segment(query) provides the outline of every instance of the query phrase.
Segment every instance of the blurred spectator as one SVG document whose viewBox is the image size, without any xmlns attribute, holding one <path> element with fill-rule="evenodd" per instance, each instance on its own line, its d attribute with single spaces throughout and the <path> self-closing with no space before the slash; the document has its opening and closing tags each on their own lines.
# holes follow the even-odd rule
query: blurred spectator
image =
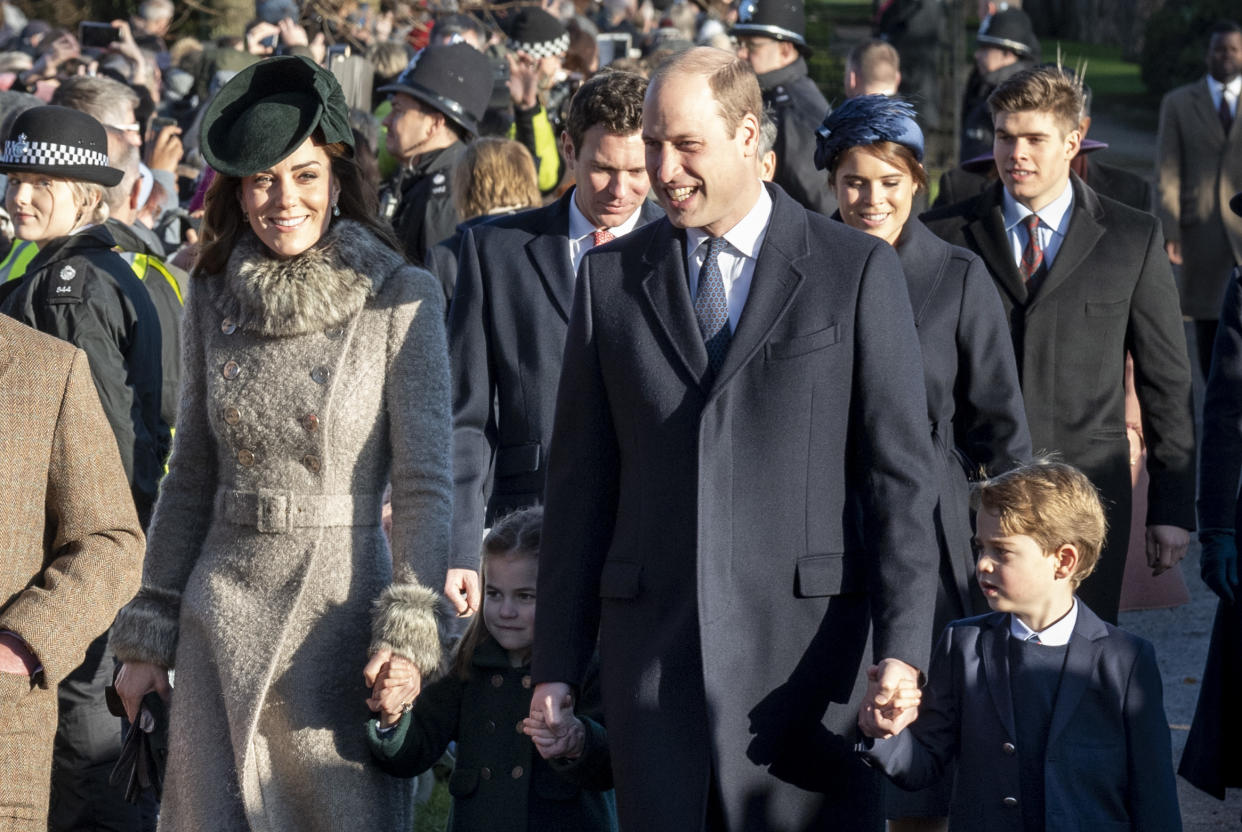
<svg viewBox="0 0 1242 832">
<path fill-rule="evenodd" d="M 51 103 L 87 113 L 106 127 L 110 127 L 124 133 L 126 141 L 138 148 L 142 143 L 142 127 L 137 121 L 135 110 L 139 102 L 139 96 L 124 84 L 109 78 L 101 77 L 78 76 L 64 79 L 57 89 Z"/>
<path fill-rule="evenodd" d="M 169 0 L 145 0 L 138 7 L 137 11 L 130 19 L 130 25 L 134 40 L 142 48 L 167 56 L 167 45 L 164 39 L 167 35 L 175 12 L 174 4 Z M 167 68 L 168 64 L 163 62 L 161 69 Z"/>
<path fill-rule="evenodd" d="M 847 56 L 845 67 L 845 97 L 850 98 L 871 94 L 895 95 L 901 82 L 900 58 L 896 49 L 890 44 L 881 40 L 870 40 L 854 47 Z"/>
<path fill-rule="evenodd" d="M 540 8 L 525 7 L 515 16 L 508 29 L 509 88 L 514 108 L 514 123 L 508 134 L 528 148 L 537 163 L 541 193 L 547 194 L 556 189 L 563 172 L 563 164 L 558 151 L 555 134 L 547 109 L 548 93 L 562 71 L 562 61 L 569 45 L 569 32 L 561 22 Z"/>
<path fill-rule="evenodd" d="M 452 43 L 463 42 L 481 51 L 485 48 L 488 38 L 486 27 L 477 19 L 470 15 L 462 14 L 452 14 L 439 18 L 436 22 L 432 32 L 431 44 L 446 45 Z"/>
<path fill-rule="evenodd" d="M 974 54 L 975 66 L 967 82 L 962 105 L 962 126 L 959 159 L 964 161 L 992 151 L 994 122 L 986 100 L 1002 82 L 1023 70 L 1035 66 L 1039 61 L 1041 48 L 1028 16 L 1019 8 L 1006 8 L 984 19 L 977 33 L 977 47 Z"/>
<path fill-rule="evenodd" d="M 777 164 L 777 158 L 775 150 L 777 135 L 777 127 L 766 108 L 760 121 L 760 133 L 757 153 L 759 159 L 760 177 L 761 181 L 773 181 Z"/>
</svg>

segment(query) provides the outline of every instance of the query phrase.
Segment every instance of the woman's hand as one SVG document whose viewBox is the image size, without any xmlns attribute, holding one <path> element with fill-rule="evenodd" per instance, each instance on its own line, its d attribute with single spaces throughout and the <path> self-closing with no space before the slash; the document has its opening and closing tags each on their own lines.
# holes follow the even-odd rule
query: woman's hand
<svg viewBox="0 0 1242 832">
<path fill-rule="evenodd" d="M 480 606 L 481 594 L 479 576 L 475 570 L 466 568 L 451 568 L 447 571 L 444 591 L 446 596 L 454 606 L 458 617 L 469 617 L 479 610 Z"/>
<path fill-rule="evenodd" d="M 167 669 L 155 664 L 144 662 L 125 662 L 121 667 L 114 682 L 114 686 L 123 703 L 129 721 L 136 724 L 143 697 L 151 691 L 157 692 L 166 703 L 170 700 L 171 690 Z"/>
<path fill-rule="evenodd" d="M 410 661 L 402 656 L 392 654 L 391 650 L 381 650 L 374 653 L 364 670 L 364 679 L 372 689 L 372 696 L 366 700 L 370 710 L 379 712 L 381 725 L 386 727 L 396 723 L 404 712 L 410 709 L 421 690 L 421 673 Z"/>
</svg>

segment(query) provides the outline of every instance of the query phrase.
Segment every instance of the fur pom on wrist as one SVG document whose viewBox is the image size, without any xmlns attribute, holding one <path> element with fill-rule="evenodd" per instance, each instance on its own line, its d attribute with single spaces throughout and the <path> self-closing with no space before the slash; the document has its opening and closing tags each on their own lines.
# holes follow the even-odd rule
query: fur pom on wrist
<svg viewBox="0 0 1242 832">
<path fill-rule="evenodd" d="M 144 586 L 135 598 L 119 611 L 111 629 L 110 642 L 116 657 L 123 662 L 147 662 L 169 669 L 173 668 L 178 637 L 180 593 Z"/>
<path fill-rule="evenodd" d="M 385 648 L 411 661 L 422 674 L 424 684 L 442 674 L 448 605 L 438 592 L 416 583 L 390 584 L 374 603 L 371 654 Z"/>
</svg>

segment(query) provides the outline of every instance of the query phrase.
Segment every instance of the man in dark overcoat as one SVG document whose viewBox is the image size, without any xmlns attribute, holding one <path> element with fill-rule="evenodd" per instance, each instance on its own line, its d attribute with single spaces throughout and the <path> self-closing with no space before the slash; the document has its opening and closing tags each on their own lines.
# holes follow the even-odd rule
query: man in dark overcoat
<svg viewBox="0 0 1242 832">
<path fill-rule="evenodd" d="M 645 79 L 632 73 L 610 72 L 591 78 L 574 96 L 562 142 L 564 155 L 574 172 L 576 186 L 553 204 L 471 227 L 462 239 L 455 298 L 450 311 L 449 338 L 453 383 L 454 529 L 446 591 L 460 612 L 479 609 L 478 570 L 483 529 L 503 514 L 542 502 L 558 380 L 579 261 L 598 242 L 619 238 L 663 214 L 657 205 L 647 201 L 649 187 L 640 132 Z"/>
<path fill-rule="evenodd" d="M 888 703 L 892 689 L 914 683 L 927 658 L 939 560 L 933 530 L 934 478 L 919 347 L 903 275 L 892 247 L 801 207 L 778 187 L 759 182 L 757 152 L 762 100 L 752 71 L 729 53 L 695 48 L 657 70 L 644 103 L 643 132 L 649 177 L 668 216 L 587 255 L 581 269 L 565 351 L 549 464 L 534 657 L 534 709 L 556 726 L 598 643 L 621 827 L 645 830 L 879 830 L 878 780 L 852 753 L 861 702 Z M 880 658 L 870 692 L 866 670 Z"/>
<path fill-rule="evenodd" d="M 1125 352 L 1132 353 L 1148 456 L 1147 557 L 1154 570 L 1163 571 L 1183 558 L 1194 521 L 1194 437 L 1190 397 L 1190 373 L 1174 283 L 1156 218 L 1098 195 L 1069 170 L 1080 144 L 1081 89 L 1074 79 L 1053 66 L 1020 72 L 1001 85 L 990 99 L 996 130 L 994 153 L 1000 181 L 976 198 L 924 216 L 927 226 L 948 242 L 968 248 L 984 258 L 1009 318 L 1034 452 L 1054 452 L 1086 473 L 1105 499 L 1109 536 L 1095 573 L 1082 584 L 1079 594 L 1105 621 L 1116 623 L 1129 534 L 1132 489 L 1124 407 Z"/>
</svg>

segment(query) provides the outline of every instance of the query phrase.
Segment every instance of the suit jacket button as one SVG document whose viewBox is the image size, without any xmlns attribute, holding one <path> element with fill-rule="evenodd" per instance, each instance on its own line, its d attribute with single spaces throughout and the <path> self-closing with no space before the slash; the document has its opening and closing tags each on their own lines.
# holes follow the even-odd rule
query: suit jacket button
<svg viewBox="0 0 1242 832">
<path fill-rule="evenodd" d="M 1004 754 L 1008 755 L 1012 755 L 1016 753 L 1016 748 L 1014 744 L 1010 742 L 1006 742 L 1002 744 L 1002 750 Z"/>
<path fill-rule="evenodd" d="M 318 384 L 325 384 L 328 380 L 330 373 L 329 369 L 322 366 L 318 366 L 313 369 L 310 375 L 313 381 Z"/>
<path fill-rule="evenodd" d="M 231 318 L 226 317 L 221 323 L 221 332 L 225 335 L 233 335 L 237 328 L 235 321 Z"/>
<path fill-rule="evenodd" d="M 238 425 L 241 417 L 238 408 L 230 406 L 224 410 L 223 418 L 226 423 L 230 425 Z"/>
<path fill-rule="evenodd" d="M 302 461 L 305 467 L 312 473 L 318 474 L 321 469 L 321 461 L 316 455 L 308 454 L 304 456 Z"/>
<path fill-rule="evenodd" d="M 496 674 L 491 677 L 491 683 L 493 686 L 498 688 L 502 686 L 504 680 L 502 674 Z"/>
<path fill-rule="evenodd" d="M 254 465 L 255 459 L 253 452 L 248 449 L 243 448 L 238 451 L 237 456 L 238 462 L 244 467 L 250 467 Z"/>
<path fill-rule="evenodd" d="M 1014 797 L 1011 796 L 1003 798 L 1002 803 L 1005 807 L 1012 808 L 1018 806 L 1018 800 Z"/>
<path fill-rule="evenodd" d="M 480 771 L 480 775 L 481 779 L 485 780 L 490 780 L 492 775 L 491 769 L 487 767 L 483 767 Z"/>
<path fill-rule="evenodd" d="M 489 734 L 494 733 L 496 729 L 496 724 L 493 720 L 488 720 L 485 724 L 485 731 Z"/>
<path fill-rule="evenodd" d="M 524 770 L 522 766 L 515 766 L 512 770 L 511 775 L 514 780 L 519 779 L 524 775 Z"/>
<path fill-rule="evenodd" d="M 238 377 L 240 373 L 240 367 L 238 363 L 230 360 L 223 365 L 222 370 L 223 377 L 227 380 L 232 380 Z"/>
</svg>

